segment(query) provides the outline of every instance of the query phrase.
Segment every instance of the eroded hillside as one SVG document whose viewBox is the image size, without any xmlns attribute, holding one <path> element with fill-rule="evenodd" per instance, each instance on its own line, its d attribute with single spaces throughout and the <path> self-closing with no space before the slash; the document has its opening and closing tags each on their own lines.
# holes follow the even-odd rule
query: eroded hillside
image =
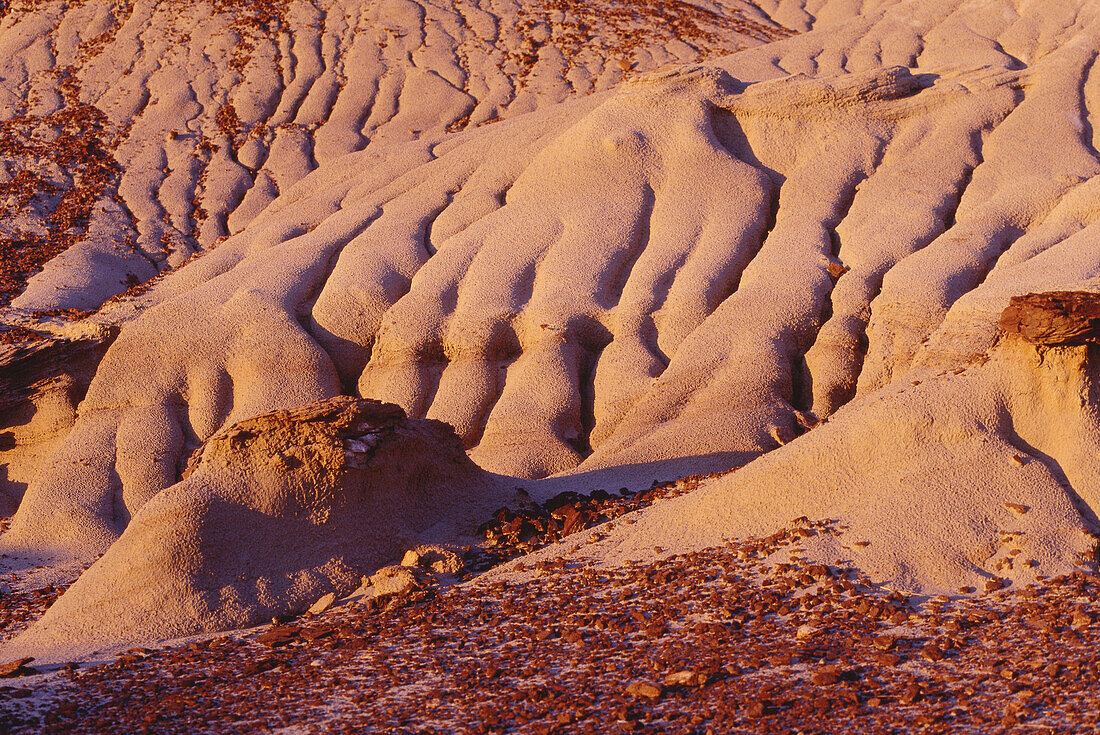
<svg viewBox="0 0 1100 735">
<path fill-rule="evenodd" d="M 256 475 L 183 476 L 240 422 L 344 395 L 396 404 L 410 417 L 447 422 L 481 473 L 455 497 L 490 504 L 521 483 L 537 498 L 559 491 L 628 486 L 745 466 L 682 497 L 655 505 L 589 544 L 564 544 L 545 552 L 599 564 L 627 563 L 777 532 L 796 517 L 837 523 L 837 537 L 807 543 L 821 560 L 851 558 L 877 578 L 914 591 L 997 589 L 1094 563 L 1098 486 L 1091 466 L 1099 445 L 1095 343 L 1038 343 L 1001 323 L 1012 298 L 1035 292 L 1093 293 L 1099 290 L 1097 109 L 1100 6 L 1093 2 L 792 2 L 705 6 L 557 4 L 539 9 L 421 5 L 403 2 L 366 8 L 355 23 L 301 2 L 233 30 L 251 11 L 188 6 L 205 35 L 166 41 L 165 50 L 219 49 L 216 54 L 121 77 L 149 92 L 137 106 L 102 104 L 103 115 L 136 122 L 111 155 L 120 168 L 113 196 L 134 216 L 134 246 L 144 260 L 175 233 L 194 240 L 163 262 L 175 266 L 202 245 L 208 252 L 80 323 L 85 330 L 122 325 L 79 404 L 51 388 L 29 398 L 37 410 L 13 435 L 10 493 L 20 506 L 1 543 L 7 554 L 89 560 L 106 551 L 84 580 L 117 580 L 126 549 L 145 547 L 166 504 L 190 514 L 189 499 L 213 496 L 242 505 L 281 472 L 276 455 Z M 74 306 L 35 299 L 54 279 L 110 272 L 71 266 L 91 246 L 88 238 L 45 268 L 14 306 Z M 60 630 L 86 630 L 74 606 L 95 609 L 97 585 L 86 581 L 48 620 Z M 147 26 L 126 21 L 88 64 L 109 63 L 111 49 Z M 39 438 L 35 422 L 51 422 L 51 454 L 19 450 Z M 267 568 L 240 583 L 267 589 Z M 344 76 L 327 60 L 340 47 Z"/>
<path fill-rule="evenodd" d="M 663 64 L 688 62 L 791 35 L 750 2 L 715 2 L 699 6 L 680 0 L 629 3 L 560 1 L 431 3 L 412 0 L 289 2 L 119 0 L 108 2 L 13 2 L 0 15 L 0 203 L 0 245 L 3 255 L 0 302 L 32 310 L 90 309 L 241 230 L 276 197 L 320 165 L 379 140 L 413 140 L 427 134 L 476 126 L 571 97 L 610 88 L 623 79 Z M 63 252 L 40 276 L 37 269 Z"/>
</svg>

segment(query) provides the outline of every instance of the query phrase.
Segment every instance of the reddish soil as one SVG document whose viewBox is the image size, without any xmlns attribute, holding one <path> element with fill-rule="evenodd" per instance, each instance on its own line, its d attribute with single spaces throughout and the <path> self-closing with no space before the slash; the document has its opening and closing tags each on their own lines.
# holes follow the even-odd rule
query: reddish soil
<svg viewBox="0 0 1100 735">
<path fill-rule="evenodd" d="M 765 42 L 780 40 L 796 33 L 777 24 L 763 24 L 736 11 L 720 14 L 685 0 L 635 0 L 627 4 L 610 0 L 544 0 L 537 10 L 521 9 L 516 29 L 526 38 L 520 49 L 509 54 L 508 59 L 516 68 L 507 71 L 514 74 L 520 88 L 538 60 L 540 46 L 555 46 L 568 65 L 583 50 L 597 48 L 610 64 L 617 64 L 624 74 L 632 69 L 634 55 L 654 43 L 677 39 L 698 51 L 699 59 L 727 54 L 740 49 L 740 44 L 729 45 L 725 35 L 731 31 Z M 534 30 L 542 26 L 555 28 L 547 40 L 541 40 Z M 561 24 L 550 24 L 551 15 L 557 13 L 565 15 Z"/>
<path fill-rule="evenodd" d="M 725 733 L 1082 732 L 1100 723 L 1094 684 L 1100 672 L 1099 578 L 1092 572 L 1051 579 L 1044 586 L 956 600 L 917 601 L 871 584 L 853 570 L 800 562 L 797 548 L 803 538 L 834 531 L 829 523 L 801 523 L 770 537 L 616 570 L 558 560 L 537 563 L 538 578 L 524 582 L 497 581 L 443 589 L 425 588 L 360 607 L 345 606 L 243 639 L 224 638 L 160 651 L 134 650 L 112 663 L 65 673 L 44 716 L 21 720 L 16 703 L 33 693 L 15 681 L 0 692 L 0 710 L 10 711 L 0 726 L 19 732 L 251 732 L 301 726 L 316 732 L 606 733 L 611 732 Z M 791 563 L 765 564 L 762 559 L 777 552 L 793 552 Z"/>
</svg>

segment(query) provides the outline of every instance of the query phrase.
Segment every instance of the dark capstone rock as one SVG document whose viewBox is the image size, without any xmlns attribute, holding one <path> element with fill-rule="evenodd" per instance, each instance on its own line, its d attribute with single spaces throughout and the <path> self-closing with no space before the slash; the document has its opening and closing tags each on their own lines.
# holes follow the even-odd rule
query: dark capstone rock
<svg viewBox="0 0 1100 735">
<path fill-rule="evenodd" d="M 1100 293 L 1075 292 L 1051 292 L 1012 297 L 1009 305 L 1002 313 L 999 326 L 1007 334 L 1019 336 L 1028 342 L 1049 346 L 1082 345 L 1086 343 L 1100 341 Z"/>
</svg>

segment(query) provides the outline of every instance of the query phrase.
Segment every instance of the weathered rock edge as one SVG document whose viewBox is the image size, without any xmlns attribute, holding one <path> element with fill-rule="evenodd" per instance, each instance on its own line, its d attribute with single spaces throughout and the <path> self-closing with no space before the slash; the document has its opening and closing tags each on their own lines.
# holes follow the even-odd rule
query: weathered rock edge
<svg viewBox="0 0 1100 735">
<path fill-rule="evenodd" d="M 1049 346 L 1078 346 L 1093 342 L 1100 342 L 1100 294 L 1080 291 L 1057 291 L 1042 293 L 1031 293 L 1011 298 L 1009 306 L 1001 313 L 1000 326 L 1005 334 L 1019 336 L 1027 342 Z"/>
</svg>

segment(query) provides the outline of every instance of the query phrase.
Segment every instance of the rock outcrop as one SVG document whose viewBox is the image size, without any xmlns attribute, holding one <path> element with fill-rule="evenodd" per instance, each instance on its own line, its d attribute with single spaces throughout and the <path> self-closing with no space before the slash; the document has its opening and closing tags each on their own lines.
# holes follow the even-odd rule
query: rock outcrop
<svg viewBox="0 0 1100 735">
<path fill-rule="evenodd" d="M 337 398 L 292 410 L 276 412 L 239 423 L 207 441 L 185 479 L 146 503 L 116 543 L 48 610 L 45 616 L 11 645 L 11 650 L 33 650 L 37 660 L 58 660 L 100 649 L 206 631 L 243 627 L 307 609 L 326 593 L 346 594 L 359 586 L 362 576 L 401 560 L 403 552 L 424 540 L 448 540 L 461 534 L 464 518 L 470 527 L 498 499 L 484 474 L 467 459 L 453 430 L 437 421 L 408 421 L 398 407 L 365 400 Z"/>
<path fill-rule="evenodd" d="M 1007 334 L 1019 336 L 1028 342 L 1050 346 L 1069 346 L 1100 342 L 1100 294 L 1089 292 L 1053 292 L 1014 296 L 1003 313 L 1000 322 L 1001 329 Z"/>
<path fill-rule="evenodd" d="M 835 521 L 842 534 L 807 539 L 808 563 L 851 562 L 873 579 L 913 592 L 957 594 L 961 590 L 995 590 L 1089 567 L 1096 562 L 1100 524 L 1100 479 L 1094 467 L 1100 452 L 1100 353 L 1090 327 L 1096 294 L 1059 292 L 1026 295 L 1006 308 L 1001 322 L 1009 329 L 991 351 L 956 369 L 914 371 L 903 385 L 890 386 L 849 404 L 821 427 L 697 491 L 642 511 L 634 524 L 616 529 L 602 545 L 577 549 L 576 555 L 618 560 L 650 557 L 655 544 L 670 553 L 707 548 L 728 539 L 766 536 L 788 527 L 796 517 Z"/>
<path fill-rule="evenodd" d="M 767 533 L 798 516 L 841 520 L 854 543 L 819 551 L 853 557 L 870 574 L 918 589 L 948 589 L 1065 570 L 1092 547 L 1098 427 L 1091 306 L 1055 294 L 1095 290 L 1100 279 L 1099 18 L 1091 1 L 771 0 L 761 6 L 806 33 L 699 63 L 673 63 L 674 37 L 640 64 L 569 64 L 557 33 L 580 4 L 556 4 L 559 20 L 515 30 L 463 8 L 395 0 L 365 10 L 357 26 L 341 10 L 318 23 L 315 4 L 291 2 L 301 14 L 269 19 L 294 31 L 257 42 L 226 81 L 214 72 L 232 52 L 220 18 L 198 3 L 194 67 L 142 56 L 131 80 L 148 91 L 148 115 L 137 115 L 131 90 L 102 84 L 117 47 L 100 54 L 85 78 L 112 107 L 113 121 L 141 117 L 117 153 L 125 169 L 117 187 L 138 219 L 136 249 L 122 254 L 153 269 L 182 262 L 190 247 L 172 245 L 173 232 L 198 230 L 196 242 L 218 245 L 131 300 L 108 304 L 92 320 L 125 324 L 96 371 L 69 435 L 36 473 L 0 546 L 4 554 L 104 556 L 33 634 L 96 617 L 64 611 L 103 604 L 90 590 L 105 586 L 137 608 L 172 599 L 189 626 L 236 624 L 305 588 L 315 597 L 353 572 L 328 561 L 340 540 L 378 528 L 381 510 L 419 492 L 372 476 L 391 444 L 326 428 L 304 462 L 290 437 L 342 418 L 297 419 L 277 411 L 349 394 L 398 405 L 409 417 L 447 422 L 481 469 L 569 491 L 622 485 L 746 466 L 617 530 L 608 558 Z M 262 529 L 245 544 L 279 543 L 275 556 L 305 577 L 266 577 L 230 553 L 252 520 Z M 415 528 L 471 507 L 478 493 L 453 490 L 398 514 Z M 20 305 L 52 305 L 69 266 L 58 260 L 30 285 Z M 159 592 L 125 585 L 123 559 L 173 571 Z M 32 38 L 64 13 L 50 1 L 0 41 Z M 60 84 L 41 52 L 15 87 L 21 94 Z M 475 64 L 451 63 L 483 35 L 474 25 L 500 31 Z M 393 527 L 362 548 L 363 565 L 389 554 Z M 348 506 L 345 480 L 386 489 Z M 479 476 L 447 438 L 458 478 Z M 301 63 L 273 79 L 275 50 Z M 143 35 L 129 19 L 118 32 L 123 49 Z M 103 5 L 71 2 L 70 24 Z M 318 555 L 289 542 L 299 525 Z M 134 2 L 135 19 L 158 17 L 149 2 Z M 405 468 L 434 477 L 427 454 Z M 73 32 L 52 56 L 65 57 L 83 34 Z M 254 580 L 246 591 L 233 587 L 233 572 Z M 44 115 L 64 101 L 43 96 Z"/>
<path fill-rule="evenodd" d="M 1092 14 L 995 0 L 979 13 L 996 43 L 974 38 L 968 3 L 892 2 L 857 16 L 849 3 L 830 4 L 834 25 L 699 65 L 681 65 L 631 78 L 613 89 L 434 138 L 375 140 L 363 150 L 332 158 L 217 248 L 158 283 L 102 362 L 72 433 L 32 482 L 5 544 L 9 549 L 93 556 L 110 545 L 145 501 L 175 482 L 185 456 L 218 430 L 252 416 L 345 393 L 397 404 L 410 416 L 442 420 L 454 426 L 474 461 L 489 471 L 529 479 L 567 472 L 652 466 L 649 480 L 726 469 L 768 453 L 857 399 L 912 382 L 911 371 L 954 369 L 984 353 L 997 337 L 999 315 L 1013 295 L 1083 288 L 1100 275 L 1097 194 L 1100 166 L 1088 125 L 1100 95 L 1094 64 L 1098 21 Z"/>
</svg>

